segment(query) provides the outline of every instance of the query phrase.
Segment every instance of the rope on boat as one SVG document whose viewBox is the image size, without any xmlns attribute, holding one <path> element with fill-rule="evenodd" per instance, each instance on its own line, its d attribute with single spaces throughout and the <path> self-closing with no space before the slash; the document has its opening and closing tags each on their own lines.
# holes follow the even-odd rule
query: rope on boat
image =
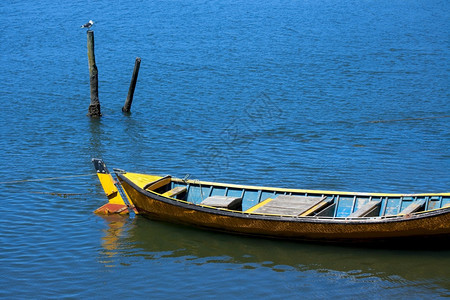
<svg viewBox="0 0 450 300">
<path fill-rule="evenodd" d="M 92 193 L 74 193 L 56 192 L 51 192 L 33 191 L 29 191 L 29 193 L 34 194 L 39 194 L 55 196 L 66 198 L 74 196 L 81 196 L 92 195 Z"/>
<path fill-rule="evenodd" d="M 194 179 L 192 180 L 194 184 L 198 184 L 200 189 L 200 193 L 201 201 L 205 200 L 204 199 L 203 193 L 202 189 L 201 182 L 199 179 Z M 190 174 L 189 175 L 190 177 Z"/>
<path fill-rule="evenodd" d="M 71 178 L 82 177 L 93 176 L 97 174 L 95 173 L 88 173 L 90 174 L 72 175 L 58 177 L 40 178 L 34 179 L 16 180 L 12 181 L 8 181 L 0 182 L 0 184 L 12 184 L 17 183 L 34 182 L 41 181 L 54 180 Z"/>
</svg>

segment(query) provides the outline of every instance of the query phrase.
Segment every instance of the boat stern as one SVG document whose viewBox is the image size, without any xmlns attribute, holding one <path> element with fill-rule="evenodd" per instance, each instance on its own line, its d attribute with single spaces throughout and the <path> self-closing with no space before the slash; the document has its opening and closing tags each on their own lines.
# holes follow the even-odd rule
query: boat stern
<svg viewBox="0 0 450 300">
<path fill-rule="evenodd" d="M 102 159 L 93 158 L 92 161 L 96 170 L 99 180 L 106 195 L 108 199 L 108 203 L 105 204 L 94 211 L 94 213 L 99 214 L 127 214 L 131 211 L 136 212 L 134 206 L 130 201 L 125 194 L 126 199 L 121 195 L 119 183 L 115 181 L 111 174 L 108 170 L 105 163 Z"/>
</svg>

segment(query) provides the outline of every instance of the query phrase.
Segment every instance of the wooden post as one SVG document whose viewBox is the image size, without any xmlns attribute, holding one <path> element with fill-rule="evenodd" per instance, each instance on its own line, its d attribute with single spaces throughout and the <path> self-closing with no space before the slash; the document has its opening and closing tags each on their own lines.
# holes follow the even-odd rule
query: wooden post
<svg viewBox="0 0 450 300">
<path fill-rule="evenodd" d="M 141 61 L 141 58 L 137 57 L 135 61 L 135 64 L 132 76 L 126 101 L 122 109 L 122 111 L 128 113 L 130 112 L 133 99 L 134 92 L 136 85 L 138 75 Z"/>
<path fill-rule="evenodd" d="M 87 37 L 88 59 L 89 64 L 90 86 L 90 103 L 88 113 L 87 115 L 93 117 L 97 117 L 101 116 L 100 105 L 98 94 L 98 70 L 95 62 L 94 45 L 94 32 L 91 30 L 87 30 Z"/>
</svg>

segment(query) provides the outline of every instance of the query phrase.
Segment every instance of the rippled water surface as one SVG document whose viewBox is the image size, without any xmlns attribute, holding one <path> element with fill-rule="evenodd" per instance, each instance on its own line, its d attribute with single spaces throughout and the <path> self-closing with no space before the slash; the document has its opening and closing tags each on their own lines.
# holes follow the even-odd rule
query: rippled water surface
<svg viewBox="0 0 450 300">
<path fill-rule="evenodd" d="M 368 249 L 263 240 L 207 232 L 150 221 L 140 217 L 98 217 L 91 212 L 107 201 L 90 164 L 91 157 L 102 157 L 110 167 L 177 176 L 255 185 L 385 192 L 450 192 L 450 97 L 449 93 L 450 57 L 450 6 L 448 1 L 145 1 L 27 1 L 10 0 L 1 2 L 0 54 L 1 115 L 0 122 L 0 189 L 3 213 L 0 219 L 0 298 L 203 298 L 211 296 L 233 298 L 326 298 L 336 296 L 350 298 L 437 298 L 450 296 L 450 250 Z M 93 19 L 102 117 L 94 120 L 86 116 L 90 95 L 85 31 L 79 25 Z M 131 115 L 122 112 L 136 56 L 142 59 Z"/>
</svg>

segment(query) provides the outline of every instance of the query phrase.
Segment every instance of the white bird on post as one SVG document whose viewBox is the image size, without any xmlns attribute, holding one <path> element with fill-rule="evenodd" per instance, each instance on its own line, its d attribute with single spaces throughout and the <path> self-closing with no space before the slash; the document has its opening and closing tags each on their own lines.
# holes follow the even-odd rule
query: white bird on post
<svg viewBox="0 0 450 300">
<path fill-rule="evenodd" d="M 80 27 L 82 28 L 89 28 L 87 29 L 91 28 L 94 23 L 92 20 L 88 20 L 90 21 L 85 24 Z"/>
</svg>

